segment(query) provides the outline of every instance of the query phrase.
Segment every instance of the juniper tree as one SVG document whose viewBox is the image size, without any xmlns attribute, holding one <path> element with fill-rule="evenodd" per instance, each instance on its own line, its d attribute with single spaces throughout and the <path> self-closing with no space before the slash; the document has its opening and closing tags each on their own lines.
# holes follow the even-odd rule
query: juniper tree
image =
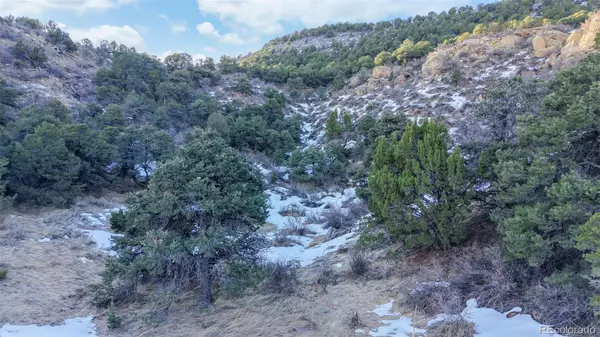
<svg viewBox="0 0 600 337">
<path fill-rule="evenodd" d="M 338 118 L 338 114 L 337 110 L 333 110 L 330 114 L 326 122 L 325 130 L 326 134 L 329 139 L 334 139 L 340 136 L 340 135 L 342 131 L 342 125 L 339 123 Z"/>
<path fill-rule="evenodd" d="M 125 234 L 116 247 L 120 257 L 108 264 L 105 281 L 110 284 L 122 282 L 135 283 L 142 279 L 167 284 L 199 286 L 199 301 L 204 307 L 212 303 L 213 267 L 218 263 L 235 259 L 253 259 L 264 242 L 253 233 L 265 220 L 267 214 L 264 193 L 264 184 L 259 173 L 234 150 L 227 145 L 215 132 L 200 132 L 195 134 L 174 158 L 161 164 L 154 173 L 146 191 L 136 198 L 129 200 L 127 212 L 114 218 L 111 222 L 113 229 Z"/>
<path fill-rule="evenodd" d="M 516 146 L 496 152 L 496 163 L 492 166 L 497 179 L 494 184 L 500 192 L 497 199 L 498 205 L 492 216 L 502 236 L 507 259 L 526 261 L 530 265 L 539 268 L 547 274 L 568 269 L 580 272 L 584 270 L 581 259 L 581 253 L 575 248 L 577 231 L 593 214 L 599 211 L 600 190 L 595 181 L 600 175 L 600 129 L 597 122 L 600 118 L 600 105 L 597 98 L 600 93 L 600 55 L 591 55 L 577 67 L 560 73 L 549 85 L 550 92 L 544 99 L 539 115 L 522 115 L 517 121 L 518 141 Z M 581 246 L 590 249 L 591 240 Z M 600 246 L 599 240 L 595 245 Z"/>
<path fill-rule="evenodd" d="M 447 131 L 444 127 L 433 122 L 426 121 L 420 126 L 415 123 L 409 123 L 401 137 L 396 132 L 389 138 L 379 137 L 373 157 L 373 167 L 368 184 L 370 193 L 369 208 L 395 239 L 403 242 L 407 248 L 445 248 L 463 241 L 466 236 L 464 218 L 469 205 L 468 188 L 464 163 L 459 150 L 448 153 Z"/>
</svg>

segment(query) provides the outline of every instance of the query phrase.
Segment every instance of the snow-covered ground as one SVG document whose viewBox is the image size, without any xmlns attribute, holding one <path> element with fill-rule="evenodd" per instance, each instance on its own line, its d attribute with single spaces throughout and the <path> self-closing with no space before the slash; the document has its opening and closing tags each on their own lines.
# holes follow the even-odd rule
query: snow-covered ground
<svg viewBox="0 0 600 337">
<path fill-rule="evenodd" d="M 93 316 L 88 316 L 88 317 L 68 319 L 64 321 L 64 324 L 55 326 L 49 325 L 39 326 L 41 325 L 31 325 L 19 326 L 7 324 L 0 328 L 0 337 L 93 337 L 97 336 L 95 326 L 92 322 Z"/>
<path fill-rule="evenodd" d="M 476 299 L 470 299 L 467 303 L 467 305 L 460 315 L 456 315 L 440 314 L 428 321 L 429 327 L 442 322 L 451 322 L 462 319 L 473 323 L 477 337 L 504 337 L 508 336 L 523 337 L 537 337 L 544 334 L 544 330 L 549 334 L 552 329 L 535 321 L 530 315 L 525 314 L 521 314 L 522 309 L 517 307 L 505 313 L 501 313 L 493 309 L 478 307 Z M 413 334 L 425 334 L 426 330 L 414 327 L 411 318 L 393 311 L 393 299 L 390 302 L 380 305 L 370 312 L 374 313 L 379 317 L 389 318 L 378 321 L 382 324 L 380 327 L 371 329 L 368 333 L 371 336 L 385 336 L 406 337 L 413 336 Z M 368 332 L 364 329 L 359 329 L 355 332 L 365 334 Z M 555 333 L 551 333 L 555 337 L 563 337 Z M 515 315 L 508 315 L 510 313 Z"/>
<path fill-rule="evenodd" d="M 266 257 L 270 260 L 296 260 L 303 266 L 309 265 L 318 258 L 356 239 L 356 233 L 351 232 L 328 241 L 320 243 L 310 247 L 309 246 L 316 236 L 325 235 L 328 230 L 324 228 L 325 224 L 318 224 L 310 223 L 308 214 L 319 214 L 329 207 L 340 207 L 356 198 L 355 192 L 352 187 L 341 192 L 312 194 L 305 198 L 289 195 L 290 191 L 283 188 L 278 189 L 266 191 L 269 196 L 269 215 L 266 221 L 275 226 L 275 232 L 269 233 L 269 237 L 274 238 L 279 231 L 286 229 L 288 223 L 294 221 L 307 224 L 308 228 L 315 233 L 308 236 L 290 236 L 295 242 L 291 247 L 272 247 L 267 250 Z M 297 213 L 293 215 L 287 215 L 291 208 Z"/>
</svg>

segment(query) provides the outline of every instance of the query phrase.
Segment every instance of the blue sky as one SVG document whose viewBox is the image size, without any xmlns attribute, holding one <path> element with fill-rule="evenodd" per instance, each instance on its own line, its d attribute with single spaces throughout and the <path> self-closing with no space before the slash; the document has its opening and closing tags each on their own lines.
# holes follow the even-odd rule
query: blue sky
<svg viewBox="0 0 600 337">
<path fill-rule="evenodd" d="M 418 14 L 426 14 L 431 11 L 438 12 L 452 7 L 490 1 L 463 0 L 251 0 L 0 0 L 0 15 L 30 16 L 45 21 L 51 19 L 59 23 L 76 41 L 86 37 L 96 43 L 104 39 L 117 41 L 162 58 L 172 52 L 186 52 L 198 58 L 209 56 L 217 59 L 222 55 L 235 56 L 257 50 L 271 38 L 305 28 L 315 27 L 327 23 L 346 22 L 373 22 L 391 18 L 412 16 Z"/>
</svg>

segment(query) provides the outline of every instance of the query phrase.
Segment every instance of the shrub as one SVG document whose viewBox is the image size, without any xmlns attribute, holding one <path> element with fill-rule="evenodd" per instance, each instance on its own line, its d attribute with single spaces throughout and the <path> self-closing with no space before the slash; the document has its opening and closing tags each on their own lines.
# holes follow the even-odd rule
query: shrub
<svg viewBox="0 0 600 337">
<path fill-rule="evenodd" d="M 272 242 L 272 246 L 277 247 L 290 247 L 300 243 L 292 239 L 285 232 L 281 232 L 277 234 L 276 235 Z"/>
<path fill-rule="evenodd" d="M 306 236 L 310 234 L 317 234 L 307 224 L 303 223 L 301 218 L 297 218 L 291 217 L 286 222 L 284 232 L 288 235 Z"/>
<path fill-rule="evenodd" d="M 389 240 L 388 240 L 383 232 L 374 232 L 364 231 L 360 236 L 358 241 L 358 245 L 363 248 L 375 249 L 383 246 L 387 244 Z"/>
<path fill-rule="evenodd" d="M 383 224 L 394 239 L 402 242 L 407 249 L 445 248 L 463 242 L 466 238 L 466 229 L 465 222 L 470 198 L 466 168 L 459 149 L 448 154 L 449 147 L 447 131 L 444 126 L 426 120 L 423 124 L 409 123 L 401 137 L 397 133 L 389 138 L 379 137 L 373 158 L 373 168 L 368 181 L 370 194 L 369 207 L 379 222 Z"/>
<path fill-rule="evenodd" d="M 297 273 L 299 266 L 297 262 L 289 261 L 279 261 L 268 264 L 269 273 L 263 285 L 263 290 L 267 292 L 283 295 L 290 295 L 295 291 L 299 283 Z"/>
<path fill-rule="evenodd" d="M 25 17 L 20 17 L 15 20 L 15 21 L 20 24 L 29 28 L 38 30 L 43 28 L 43 24 L 37 19 Z"/>
<path fill-rule="evenodd" d="M 335 285 L 337 282 L 337 276 L 331 267 L 331 265 L 327 263 L 326 263 L 319 269 L 319 274 L 316 280 L 316 283 L 321 286 L 322 286 L 324 290 L 329 285 Z"/>
<path fill-rule="evenodd" d="M 348 324 L 350 328 L 350 329 L 355 330 L 359 328 L 364 326 L 363 322 L 361 320 L 357 311 L 358 310 L 353 310 L 348 319 Z"/>
<path fill-rule="evenodd" d="M 13 46 L 12 51 L 13 56 L 15 57 L 17 62 L 26 63 L 33 67 L 37 67 L 41 66 L 48 60 L 43 48 L 36 46 L 30 46 L 21 41 L 19 41 Z"/>
<path fill-rule="evenodd" d="M 6 279 L 8 271 L 7 269 L 0 269 L 0 281 Z"/>
<path fill-rule="evenodd" d="M 474 326 L 473 323 L 469 322 L 462 318 L 457 317 L 450 320 L 434 326 L 427 331 L 427 336 L 434 337 L 473 337 L 475 334 Z"/>
<path fill-rule="evenodd" d="M 122 318 L 123 317 L 117 316 L 111 308 L 107 313 L 107 327 L 110 329 L 117 329 L 121 327 L 122 325 Z"/>
<path fill-rule="evenodd" d="M 253 91 L 251 83 L 245 77 L 237 82 L 232 86 L 232 90 L 239 93 L 246 95 L 249 95 L 253 93 Z"/>
<path fill-rule="evenodd" d="M 219 286 L 219 292 L 227 297 L 239 297 L 243 296 L 246 290 L 257 286 L 267 277 L 269 270 L 267 265 L 260 263 L 250 263 L 246 261 L 241 261 L 237 262 L 233 262 L 226 265 Z"/>
<path fill-rule="evenodd" d="M 367 273 L 369 269 L 369 265 L 370 263 L 367 259 L 365 255 L 360 251 L 355 249 L 351 252 L 349 261 L 350 269 L 353 275 L 357 277 L 361 276 Z"/>
<path fill-rule="evenodd" d="M 355 218 L 341 208 L 334 205 L 329 208 L 325 210 L 321 213 L 321 221 L 326 223 L 322 226 L 325 228 L 329 228 L 340 229 L 353 227 Z"/>
</svg>

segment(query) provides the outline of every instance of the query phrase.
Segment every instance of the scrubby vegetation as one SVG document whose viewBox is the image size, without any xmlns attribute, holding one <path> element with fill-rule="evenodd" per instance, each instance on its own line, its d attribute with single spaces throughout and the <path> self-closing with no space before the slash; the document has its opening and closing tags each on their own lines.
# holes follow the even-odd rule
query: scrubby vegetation
<svg viewBox="0 0 600 337">
<path fill-rule="evenodd" d="M 527 28 L 557 22 L 564 24 L 577 25 L 586 19 L 590 11 L 597 8 L 597 3 L 590 1 L 584 5 L 576 4 L 571 1 L 557 1 L 545 0 L 536 7 L 533 1 L 504 1 L 479 5 L 475 8 L 468 6 L 453 8 L 446 12 L 436 13 L 432 12 L 425 16 L 418 16 L 374 23 L 361 23 L 357 24 L 343 23 L 302 30 L 273 40 L 259 51 L 243 59 L 236 65 L 234 60 L 229 60 L 230 68 L 239 67 L 253 76 L 257 76 L 267 81 L 279 83 L 289 83 L 296 87 L 302 85 L 313 88 L 332 86 L 340 89 L 347 79 L 364 68 L 370 68 L 390 62 L 404 62 L 426 55 L 435 46 L 465 38 L 471 35 L 502 31 L 506 29 Z M 331 38 L 340 33 L 352 34 L 357 38 L 355 43 L 344 43 L 338 40 L 332 40 L 330 48 L 320 49 L 312 45 L 301 50 L 284 46 L 304 38 Z"/>
<path fill-rule="evenodd" d="M 88 40 L 78 45 L 54 24 L 25 18 L 2 18 L 33 30 L 47 29 L 44 38 L 64 54 L 92 52 L 105 67 L 94 75 L 95 94 L 92 101 L 69 107 L 56 100 L 29 104 L 20 102 L 21 92 L 0 79 L 0 217 L 13 204 L 68 206 L 85 193 L 100 193 L 108 189 L 131 193 L 126 211 L 112 214 L 111 229 L 123 235 L 115 241 L 117 255 L 108 260 L 102 283 L 94 288 L 94 303 L 112 310 L 106 315 L 110 328 L 118 328 L 122 322 L 111 308 L 155 292 L 172 301 L 183 290 L 193 291 L 201 308 L 209 308 L 218 296 L 234 299 L 255 291 L 283 296 L 293 295 L 299 287 L 299 265 L 289 261 L 265 262 L 259 254 L 266 246 L 288 247 L 300 244 L 292 236 L 317 236 L 311 225 L 321 223 L 331 237 L 351 232 L 366 213 L 366 203 L 371 214 L 357 245 L 362 249 L 385 249 L 394 264 L 412 254 L 458 253 L 469 241 L 502 247 L 498 250 L 480 247 L 486 256 L 449 259 L 461 272 L 447 275 L 449 281 L 410 294 L 407 299 L 410 306 L 433 316 L 444 301 L 458 311 L 469 297 L 477 297 L 482 304 L 506 311 L 524 300 L 550 324 L 591 324 L 600 312 L 600 186 L 600 132 L 597 121 L 600 116 L 600 56 L 594 53 L 576 66 L 547 81 L 518 78 L 497 81 L 474 106 L 465 144 L 454 144 L 441 120 L 408 121 L 402 114 L 365 115 L 356 121 L 344 110 L 334 110 L 324 119 L 318 145 L 301 146 L 302 119 L 284 108 L 294 96 L 275 89 L 340 88 L 351 75 L 376 66 L 407 63 L 425 56 L 436 46 L 478 35 L 557 22 L 574 26 L 582 22 L 594 6 L 575 5 L 569 1 L 545 1 L 534 10 L 532 1 L 504 1 L 497 3 L 374 24 L 342 24 L 306 30 L 272 41 L 264 49 L 240 61 L 224 55 L 217 64 L 211 59 L 194 63 L 190 54 L 176 53 L 162 61 L 113 42 L 94 48 Z M 267 172 L 273 185 L 285 180 L 285 186 L 306 198 L 297 184 L 312 189 L 354 186 L 363 201 L 341 207 L 328 205 L 318 214 L 307 214 L 299 207 L 282 208 L 281 215 L 294 217 L 269 241 L 257 231 L 268 218 L 264 178 L 247 158 L 254 156 L 290 169 Z M 11 48 L 14 64 L 26 68 L 49 68 L 44 48 L 20 41 Z M 279 45 L 307 37 L 330 37 L 340 32 L 360 35 L 356 43 L 301 50 Z M 348 276 L 365 278 L 378 271 L 369 260 L 369 253 L 345 247 L 339 253 L 347 252 Z M 432 335 L 470 335 L 473 327 L 462 320 L 437 327 Z M 336 284 L 338 275 L 326 264 L 322 264 L 315 284 L 324 287 Z M 206 87 L 221 84 L 232 99 L 218 100 Z M 450 75 L 450 84 L 458 87 L 464 80 L 458 66 Z M 549 307 L 543 297 L 571 309 L 569 313 Z M 348 324 L 354 328 L 362 324 L 356 312 Z M 266 87 L 255 85 L 260 79 L 270 82 Z"/>
</svg>

